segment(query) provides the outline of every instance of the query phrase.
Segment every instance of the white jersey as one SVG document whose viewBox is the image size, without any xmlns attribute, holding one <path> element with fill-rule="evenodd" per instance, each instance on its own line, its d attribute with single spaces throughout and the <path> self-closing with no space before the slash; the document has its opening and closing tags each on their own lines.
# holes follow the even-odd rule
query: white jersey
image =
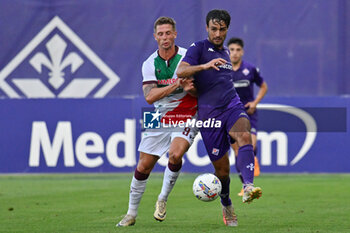
<svg viewBox="0 0 350 233">
<path fill-rule="evenodd" d="M 186 49 L 176 46 L 176 54 L 170 59 L 166 61 L 159 56 L 158 50 L 151 54 L 149 58 L 144 62 L 142 66 L 143 84 L 151 83 L 155 83 L 158 87 L 162 87 L 170 85 L 176 82 L 177 78 L 176 71 L 181 61 L 186 53 Z M 197 109 L 197 98 L 190 95 L 186 92 L 180 87 L 170 95 L 163 98 L 153 103 L 155 107 L 162 115 L 162 119 L 160 120 L 164 123 L 169 123 L 169 120 L 176 121 L 185 120 L 192 118 L 196 115 Z"/>
</svg>

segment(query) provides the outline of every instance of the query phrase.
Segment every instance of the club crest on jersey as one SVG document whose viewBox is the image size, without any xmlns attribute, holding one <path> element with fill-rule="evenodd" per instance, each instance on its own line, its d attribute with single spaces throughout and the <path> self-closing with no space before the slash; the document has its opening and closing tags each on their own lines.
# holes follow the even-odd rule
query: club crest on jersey
<svg viewBox="0 0 350 233">
<path fill-rule="evenodd" d="M 246 68 L 241 72 L 246 76 L 250 73 L 248 69 Z"/>
<path fill-rule="evenodd" d="M 156 71 L 159 75 L 161 73 L 161 69 L 157 68 Z"/>
<path fill-rule="evenodd" d="M 215 148 L 213 148 L 212 153 L 214 155 L 218 156 L 219 154 L 219 149 Z"/>
</svg>

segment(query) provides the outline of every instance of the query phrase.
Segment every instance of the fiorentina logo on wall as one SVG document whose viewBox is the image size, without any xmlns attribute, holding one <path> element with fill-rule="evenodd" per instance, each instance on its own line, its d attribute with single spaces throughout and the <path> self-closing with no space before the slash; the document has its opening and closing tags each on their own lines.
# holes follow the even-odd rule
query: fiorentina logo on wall
<svg viewBox="0 0 350 233">
<path fill-rule="evenodd" d="M 10 98 L 102 98 L 118 83 L 120 78 L 96 55 L 94 51 L 85 44 L 83 40 L 56 15 L 4 68 L 0 72 L 0 89 Z"/>
</svg>

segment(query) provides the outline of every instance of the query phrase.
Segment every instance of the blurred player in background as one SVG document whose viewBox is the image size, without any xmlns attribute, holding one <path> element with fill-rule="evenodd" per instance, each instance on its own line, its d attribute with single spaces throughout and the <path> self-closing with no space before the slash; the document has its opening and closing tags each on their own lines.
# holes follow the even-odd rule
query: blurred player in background
<svg viewBox="0 0 350 233">
<path fill-rule="evenodd" d="M 206 21 L 206 27 L 208 34 L 208 38 L 204 40 L 193 43 L 186 54 L 178 69 L 177 74 L 179 78 L 194 77 L 194 88 L 196 88 L 198 99 L 198 116 L 199 120 L 204 120 L 214 118 L 222 122 L 221 128 L 216 128 L 206 129 L 200 128 L 202 137 L 207 151 L 215 170 L 215 174 L 220 180 L 222 184 L 222 191 L 220 195 L 223 213 L 223 220 L 226 226 L 238 226 L 237 218 L 229 195 L 230 175 L 230 166 L 228 152 L 232 139 L 236 141 L 239 147 L 237 161 L 237 165 L 241 172 L 243 180 L 244 188 L 243 202 L 249 203 L 254 199 L 260 197 L 262 192 L 260 188 L 253 185 L 254 175 L 254 155 L 250 132 L 250 125 L 249 118 L 245 111 L 243 104 L 241 103 L 233 85 L 232 74 L 232 67 L 228 49 L 223 46 L 227 33 L 231 18 L 228 12 L 224 10 L 212 10 L 207 14 Z M 188 85 L 183 87 L 188 89 Z"/>
<path fill-rule="evenodd" d="M 258 69 L 254 66 L 243 60 L 242 59 L 244 52 L 244 41 L 240 38 L 232 38 L 228 41 L 227 45 L 230 52 L 230 58 L 232 65 L 233 71 L 233 79 L 235 88 L 240 99 L 243 104 L 250 119 L 252 143 L 255 157 L 255 163 L 254 176 L 259 176 L 260 172 L 260 168 L 257 157 L 257 150 L 256 146 L 257 142 L 257 127 L 258 115 L 256 109 L 257 104 L 262 100 L 266 93 L 268 88 L 267 84 L 261 76 Z M 238 147 L 237 142 L 231 145 L 235 152 L 236 157 L 238 154 Z M 260 88 L 257 94 L 256 98 L 254 98 L 254 83 Z M 243 179 L 237 166 L 236 167 L 243 184 Z M 244 192 L 243 188 L 238 195 L 242 197 Z"/>
<path fill-rule="evenodd" d="M 175 72 L 179 64 L 186 52 L 186 49 L 175 46 L 175 38 L 177 37 L 176 24 L 172 18 L 166 17 L 159 17 L 154 24 L 154 37 L 158 44 L 158 50 L 153 53 L 143 64 L 142 68 L 143 82 L 143 90 L 146 101 L 150 104 L 154 104 L 157 111 L 155 114 L 161 114 L 161 122 L 167 123 L 169 119 L 178 121 L 191 119 L 196 115 L 197 109 L 197 99 L 184 91 L 180 85 L 180 79 L 178 79 Z M 189 148 L 198 131 L 196 128 L 176 128 L 171 130 L 145 131 L 139 146 L 140 156 L 131 184 L 129 198 L 129 207 L 126 215 L 116 226 L 130 226 L 135 224 L 138 211 L 138 207 L 146 187 L 148 177 L 159 158 L 169 150 L 169 161 L 164 173 L 162 189 L 158 197 L 154 214 L 154 218 L 159 221 L 163 221 L 166 216 L 166 203 L 169 195 L 179 175 L 182 164 L 182 158 L 184 154 Z"/>
</svg>

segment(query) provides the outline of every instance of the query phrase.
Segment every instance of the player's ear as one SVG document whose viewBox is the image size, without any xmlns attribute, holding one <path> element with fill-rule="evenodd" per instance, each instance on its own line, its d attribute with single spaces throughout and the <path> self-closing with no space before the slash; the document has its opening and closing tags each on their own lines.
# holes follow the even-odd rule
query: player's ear
<svg viewBox="0 0 350 233">
<path fill-rule="evenodd" d="M 157 41 L 156 35 L 157 34 L 153 33 L 154 39 Z"/>
<path fill-rule="evenodd" d="M 206 31 L 209 32 L 209 29 L 207 24 L 206 27 Z"/>
<path fill-rule="evenodd" d="M 174 31 L 174 38 L 177 38 L 177 31 Z"/>
</svg>

